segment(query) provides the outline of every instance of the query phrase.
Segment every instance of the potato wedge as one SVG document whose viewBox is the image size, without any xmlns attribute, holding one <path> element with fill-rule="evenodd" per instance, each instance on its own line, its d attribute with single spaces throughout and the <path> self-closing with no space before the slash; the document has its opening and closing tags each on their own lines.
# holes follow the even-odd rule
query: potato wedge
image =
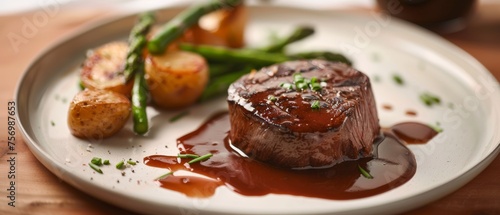
<svg viewBox="0 0 500 215">
<path fill-rule="evenodd" d="M 89 53 L 81 68 L 80 77 L 84 87 L 90 89 L 110 90 L 124 95 L 130 98 L 133 81 L 127 83 L 122 73 L 124 69 L 125 65 L 128 46 L 126 42 L 116 41 L 101 46 L 89 52 Z"/>
<path fill-rule="evenodd" d="M 197 54 L 184 51 L 170 51 L 158 56 L 148 55 L 145 61 L 146 80 L 153 100 L 158 106 L 169 109 L 173 109 L 185 107 L 192 104 L 197 101 L 199 97 L 202 93 L 208 81 L 208 66 L 204 58 Z"/>
<path fill-rule="evenodd" d="M 123 95 L 112 91 L 102 90 L 94 90 L 86 89 L 86 90 L 79 92 L 73 99 L 70 104 L 68 116 L 68 125 L 72 134 L 77 137 L 87 139 L 99 140 L 110 136 L 121 130 L 130 115 L 131 109 L 130 100 Z"/>
</svg>

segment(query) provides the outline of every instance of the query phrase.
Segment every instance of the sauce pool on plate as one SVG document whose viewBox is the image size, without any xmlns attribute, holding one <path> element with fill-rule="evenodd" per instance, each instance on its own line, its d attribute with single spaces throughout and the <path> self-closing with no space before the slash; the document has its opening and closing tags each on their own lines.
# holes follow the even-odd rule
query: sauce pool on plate
<svg viewBox="0 0 500 215">
<path fill-rule="evenodd" d="M 361 198 L 376 195 L 395 188 L 405 183 L 412 178 L 416 171 L 416 162 L 412 152 L 397 138 L 398 132 L 386 132 L 378 138 L 374 144 L 373 157 L 345 161 L 332 167 L 301 169 L 285 169 L 269 165 L 255 160 L 239 153 L 232 147 L 227 135 L 230 128 L 229 115 L 225 112 L 213 116 L 196 130 L 179 138 L 177 143 L 181 154 L 189 154 L 204 155 L 210 153 L 214 156 L 206 160 L 189 164 L 188 162 L 193 158 L 181 158 L 177 156 L 153 155 L 144 158 L 145 165 L 163 168 L 172 173 L 158 179 L 159 185 L 164 188 L 182 193 L 190 197 L 206 198 L 214 195 L 218 187 L 224 186 L 237 193 L 247 196 L 260 196 L 270 194 L 282 194 L 340 200 Z M 433 137 L 427 136 L 420 140 L 429 139 Z"/>
</svg>

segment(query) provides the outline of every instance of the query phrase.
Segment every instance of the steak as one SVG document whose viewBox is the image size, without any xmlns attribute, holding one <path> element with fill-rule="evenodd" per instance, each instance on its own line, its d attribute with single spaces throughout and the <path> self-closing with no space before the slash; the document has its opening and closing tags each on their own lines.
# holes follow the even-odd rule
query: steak
<svg viewBox="0 0 500 215">
<path fill-rule="evenodd" d="M 329 167 L 346 160 L 351 160 L 372 156 L 373 142 L 380 134 L 379 120 L 369 78 L 364 74 L 342 63 L 337 63 L 321 60 L 302 60 L 287 62 L 263 68 L 257 72 L 253 72 L 242 77 L 231 85 L 228 90 L 228 102 L 231 128 L 229 134 L 230 143 L 248 156 L 259 161 L 285 168 L 312 168 Z"/>
</svg>

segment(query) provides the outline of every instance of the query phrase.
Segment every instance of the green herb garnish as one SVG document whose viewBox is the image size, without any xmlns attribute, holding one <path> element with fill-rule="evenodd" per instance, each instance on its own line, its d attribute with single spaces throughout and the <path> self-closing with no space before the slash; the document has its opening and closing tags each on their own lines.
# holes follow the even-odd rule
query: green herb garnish
<svg viewBox="0 0 500 215">
<path fill-rule="evenodd" d="M 79 80 L 79 81 L 78 85 L 80 90 L 83 91 L 85 88 L 85 86 L 82 80 Z"/>
<path fill-rule="evenodd" d="M 437 121 L 436 125 L 429 124 L 428 126 L 432 128 L 432 129 L 438 133 L 440 133 L 444 131 L 444 129 L 440 127 L 440 123 L 438 122 Z"/>
<path fill-rule="evenodd" d="M 293 89 L 293 85 L 289 83 L 283 83 L 279 85 L 281 86 L 280 87 L 290 90 Z"/>
<path fill-rule="evenodd" d="M 423 92 L 425 93 L 420 94 L 419 98 L 424 104 L 428 106 L 432 106 L 434 104 L 440 104 L 440 98 L 427 92 Z"/>
<path fill-rule="evenodd" d="M 321 87 L 320 83 L 312 82 L 311 81 L 310 87 L 311 85 L 311 90 L 316 91 L 320 91 L 322 87 Z"/>
<path fill-rule="evenodd" d="M 194 159 L 200 157 L 199 155 L 193 154 L 178 154 L 178 157 L 181 158 L 189 158 Z"/>
<path fill-rule="evenodd" d="M 128 160 L 127 163 L 131 165 L 136 165 L 136 162 L 132 161 L 133 160 Z"/>
<path fill-rule="evenodd" d="M 300 90 L 305 90 L 307 87 L 308 86 L 307 83 L 301 82 L 297 83 L 296 84 L 296 88 Z"/>
<path fill-rule="evenodd" d="M 404 85 L 404 81 L 400 75 L 396 74 L 395 73 L 392 77 L 393 79 L 396 83 L 396 84 L 400 85 Z"/>
<path fill-rule="evenodd" d="M 364 177 L 368 179 L 372 179 L 374 178 L 369 172 L 364 169 L 359 165 L 358 164 L 358 168 L 360 172 Z"/>
<path fill-rule="evenodd" d="M 105 165 L 110 165 L 110 161 L 108 160 L 104 160 L 103 163 Z"/>
<path fill-rule="evenodd" d="M 294 81 L 294 83 L 301 83 L 301 82 L 303 83 L 305 79 L 304 78 L 301 74 L 302 73 L 296 73 L 293 75 Z"/>
<path fill-rule="evenodd" d="M 316 100 L 311 103 L 311 108 L 316 110 L 319 109 L 320 109 L 320 102 Z"/>
<path fill-rule="evenodd" d="M 165 178 L 170 175 L 173 175 L 173 172 L 169 172 L 167 173 L 162 175 L 156 178 L 155 180 L 160 180 Z"/>
<path fill-rule="evenodd" d="M 313 77 L 310 79 L 310 83 L 317 83 L 318 82 L 318 78 L 317 77 Z"/>
<path fill-rule="evenodd" d="M 101 174 L 103 174 L 102 170 L 95 164 L 91 162 L 90 164 L 89 162 L 89 165 L 92 169 Z"/>
<path fill-rule="evenodd" d="M 292 76 L 294 80 L 292 84 L 290 83 L 282 83 L 281 82 L 280 87 L 290 90 L 295 90 L 299 91 L 307 89 L 309 87 L 311 90 L 316 91 L 320 91 L 323 86 L 326 86 L 326 82 L 324 82 L 318 83 L 318 78 L 316 77 L 312 77 L 311 79 L 307 79 L 303 77 L 301 73 L 296 73 Z"/>
<path fill-rule="evenodd" d="M 119 169 L 123 169 L 124 165 L 124 161 L 123 160 L 121 161 L 120 162 L 116 164 L 116 168 Z"/>
<path fill-rule="evenodd" d="M 206 154 L 202 156 L 196 158 L 188 162 L 188 164 L 190 164 L 198 162 L 204 161 L 208 159 L 214 155 L 210 153 L 209 153 L 207 154 Z"/>
<path fill-rule="evenodd" d="M 102 166 L 102 159 L 97 157 L 93 157 L 95 158 L 92 158 L 91 163 L 97 165 L 98 166 Z"/>
<path fill-rule="evenodd" d="M 272 102 L 277 101 L 277 98 L 276 97 L 272 95 L 268 95 L 267 99 Z"/>
</svg>

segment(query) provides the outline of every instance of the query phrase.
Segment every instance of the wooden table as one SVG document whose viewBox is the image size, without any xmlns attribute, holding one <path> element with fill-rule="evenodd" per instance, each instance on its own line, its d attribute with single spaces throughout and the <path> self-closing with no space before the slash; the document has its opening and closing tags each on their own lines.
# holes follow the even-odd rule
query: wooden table
<svg viewBox="0 0 500 215">
<path fill-rule="evenodd" d="M 22 140 L 21 135 L 17 132 L 16 159 L 16 208 L 7 205 L 8 185 L 6 181 L 9 170 L 7 142 L 7 102 L 12 100 L 16 84 L 24 70 L 38 53 L 60 37 L 97 20 L 115 15 L 112 10 L 85 7 L 73 8 L 58 11 L 54 14 L 41 10 L 0 17 L 0 75 L 0 149 L 1 153 L 0 170 L 0 214 L 132 214 L 132 213 L 98 200 L 70 186 L 56 177 L 43 166 L 33 155 Z M 407 213 L 408 214 L 500 214 L 500 156 L 478 176 L 469 183 L 457 191 L 433 203 Z M 483 3 L 478 6 L 468 26 L 465 30 L 455 33 L 442 36 L 465 50 L 480 61 L 496 78 L 500 81 L 500 3 Z M 23 27 L 27 22 L 37 24 L 36 32 L 23 32 Z M 22 35 L 26 36 L 20 39 L 13 34 Z M 11 43 L 12 38 L 17 39 L 15 43 Z M 38 18 L 38 23 L 33 22 Z"/>
</svg>

